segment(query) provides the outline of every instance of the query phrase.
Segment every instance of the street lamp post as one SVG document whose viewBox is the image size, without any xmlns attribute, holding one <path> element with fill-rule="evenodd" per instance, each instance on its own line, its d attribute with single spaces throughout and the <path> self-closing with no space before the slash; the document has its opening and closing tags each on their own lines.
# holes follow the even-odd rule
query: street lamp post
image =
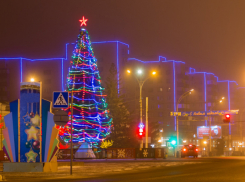
<svg viewBox="0 0 245 182">
<path fill-rule="evenodd" d="M 241 120 L 240 125 L 240 132 L 241 142 L 243 142 L 243 135 L 242 131 L 243 125 L 242 126 L 243 116 L 244 111 L 245 113 L 245 108 L 243 108 L 243 109 L 240 113 L 240 122 Z"/>
<path fill-rule="evenodd" d="M 179 99 L 178 100 L 176 107 L 176 112 L 178 112 L 178 105 L 181 101 L 181 100 L 190 94 L 195 90 L 193 89 L 190 90 L 181 95 Z M 177 152 L 179 148 L 179 129 L 178 118 L 178 114 L 176 117 L 176 126 L 177 140 Z"/>
<path fill-rule="evenodd" d="M 213 117 L 209 116 L 209 156 L 211 156 L 211 151 L 212 147 L 210 146 L 212 146 L 211 141 L 211 118 Z M 224 98 L 226 97 L 222 97 L 222 99 L 218 102 L 221 103 L 222 103 L 222 100 L 226 99 Z M 213 107 L 211 105 L 210 110 L 211 112 L 213 108 Z"/>
<path fill-rule="evenodd" d="M 140 92 L 140 96 L 139 100 L 140 106 L 140 123 L 143 123 L 142 108 L 142 88 L 146 80 L 147 80 L 151 77 L 150 76 L 148 77 L 143 80 L 139 79 L 136 77 L 135 77 L 139 84 Z M 143 71 L 139 69 L 137 72 L 140 76 L 141 75 L 143 74 Z M 143 148 L 143 138 L 142 141 L 140 145 L 140 148 Z M 153 70 L 152 75 L 154 75 L 157 73 L 154 71 Z M 126 72 L 130 74 L 131 72 L 130 70 L 126 70 L 128 71 Z M 148 133 L 145 135 L 148 136 Z M 147 126 L 146 126 L 147 128 L 149 127 Z"/>
</svg>

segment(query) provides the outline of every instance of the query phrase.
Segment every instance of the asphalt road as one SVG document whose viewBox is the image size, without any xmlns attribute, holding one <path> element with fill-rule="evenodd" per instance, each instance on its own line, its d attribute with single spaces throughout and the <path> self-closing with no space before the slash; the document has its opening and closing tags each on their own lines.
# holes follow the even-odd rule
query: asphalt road
<svg viewBox="0 0 245 182">
<path fill-rule="evenodd" d="M 146 169 L 139 169 L 135 171 L 125 172 L 121 173 L 121 172 L 109 175 L 103 175 L 96 177 L 89 176 L 85 177 L 78 178 L 67 176 L 67 178 L 55 178 L 46 180 L 40 176 L 35 178 L 35 180 L 33 178 L 31 179 L 25 178 L 25 181 L 54 181 L 60 182 L 64 181 L 66 182 L 70 181 L 75 182 L 149 182 L 157 182 L 161 181 L 168 182 L 185 182 L 208 181 L 206 182 L 214 181 L 216 182 L 223 181 L 221 182 L 228 181 L 234 182 L 241 181 L 245 182 L 245 171 L 244 173 L 245 165 L 245 158 L 231 158 L 228 157 L 224 158 L 202 158 L 196 159 L 192 158 L 180 159 L 170 159 L 165 161 L 169 163 L 180 162 L 195 162 L 195 163 L 183 165 L 169 166 L 153 167 Z M 23 178 L 18 180 L 17 176 L 11 179 L 7 179 L 7 181 L 23 181 Z M 124 162 L 123 160 L 121 161 L 116 161 L 119 163 Z M 156 163 L 161 161 L 155 161 Z M 81 175 L 83 172 L 81 170 Z"/>
<path fill-rule="evenodd" d="M 240 181 L 245 181 L 245 160 L 235 159 L 199 159 L 200 163 L 178 166 L 162 167 L 145 170 L 140 171 L 132 173 L 112 175 L 110 176 L 102 176 L 97 178 L 87 179 L 77 180 L 79 179 L 73 180 L 79 182 L 120 182 L 158 182 L 160 181 L 177 182 L 181 181 L 186 182 L 206 181 L 208 182 L 213 181 L 217 182 L 222 181 L 222 182 L 227 181 L 235 182 Z M 183 159 L 189 161 L 196 160 L 194 159 Z"/>
</svg>

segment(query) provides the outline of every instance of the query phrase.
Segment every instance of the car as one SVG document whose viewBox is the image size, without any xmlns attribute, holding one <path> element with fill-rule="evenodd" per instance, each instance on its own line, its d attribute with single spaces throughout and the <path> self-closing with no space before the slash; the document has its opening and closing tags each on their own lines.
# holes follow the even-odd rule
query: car
<svg viewBox="0 0 245 182">
<path fill-rule="evenodd" d="M 184 145 L 182 149 L 181 150 L 181 158 L 183 158 L 187 156 L 194 156 L 192 157 L 197 158 L 198 156 L 198 147 L 197 149 L 196 145 L 188 144 L 190 145 Z"/>
</svg>

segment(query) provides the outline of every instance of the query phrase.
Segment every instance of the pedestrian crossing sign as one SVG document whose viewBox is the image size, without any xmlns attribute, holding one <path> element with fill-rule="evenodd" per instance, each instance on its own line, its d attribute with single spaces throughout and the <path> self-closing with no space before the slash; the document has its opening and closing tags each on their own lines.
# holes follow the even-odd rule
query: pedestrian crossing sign
<svg viewBox="0 0 245 182">
<path fill-rule="evenodd" d="M 69 96 L 68 92 L 53 92 L 53 108 L 68 108 L 68 104 L 69 104 L 68 100 L 68 96 Z"/>
</svg>

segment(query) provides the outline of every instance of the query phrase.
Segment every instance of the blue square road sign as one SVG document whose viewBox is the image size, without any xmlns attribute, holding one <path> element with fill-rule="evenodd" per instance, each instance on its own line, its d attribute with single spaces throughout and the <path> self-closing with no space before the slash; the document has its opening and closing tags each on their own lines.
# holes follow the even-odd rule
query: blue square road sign
<svg viewBox="0 0 245 182">
<path fill-rule="evenodd" d="M 53 108 L 68 108 L 69 104 L 68 98 L 69 96 L 68 92 L 63 92 L 59 91 L 61 92 L 53 92 Z"/>
</svg>

